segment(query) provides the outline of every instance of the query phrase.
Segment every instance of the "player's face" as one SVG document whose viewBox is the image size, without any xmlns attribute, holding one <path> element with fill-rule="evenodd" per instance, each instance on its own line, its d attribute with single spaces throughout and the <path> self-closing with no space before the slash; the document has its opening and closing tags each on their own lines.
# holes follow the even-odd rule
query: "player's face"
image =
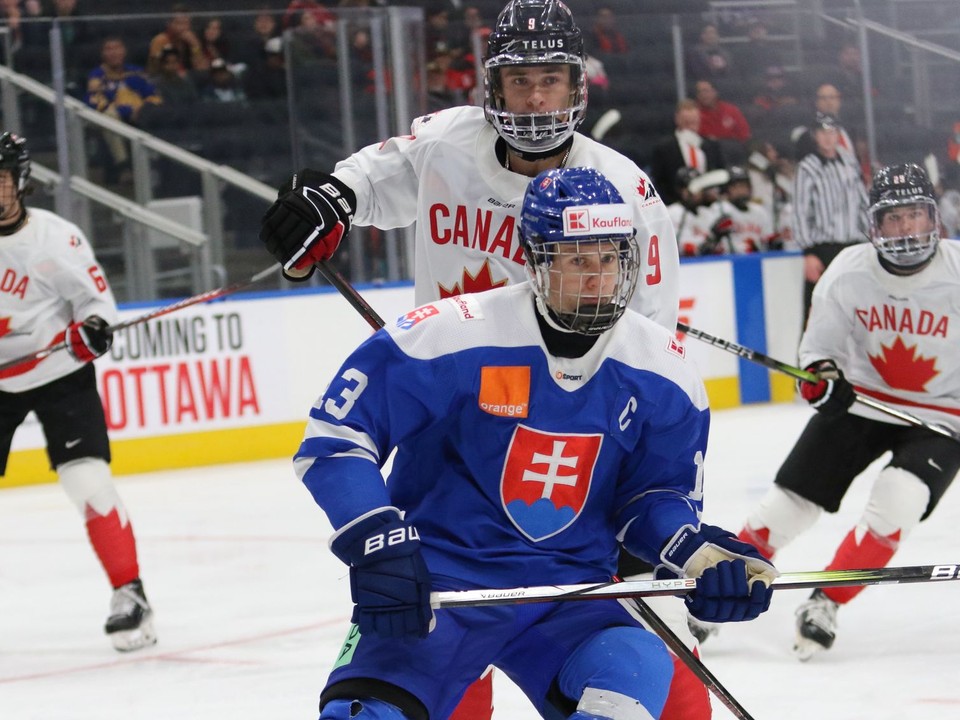
<svg viewBox="0 0 960 720">
<path fill-rule="evenodd" d="M 504 66 L 500 71 L 501 77 L 504 107 L 507 111 L 520 114 L 540 112 L 554 112 L 569 107 L 572 90 L 570 65 L 561 64 L 553 65 L 530 65 Z"/>
<path fill-rule="evenodd" d="M 611 302 L 618 283 L 620 267 L 618 245 L 609 241 L 588 241 L 558 244 L 550 265 L 549 304 L 557 313 L 573 313 L 578 310 Z"/>
<path fill-rule="evenodd" d="M 20 210 L 20 201 L 18 195 L 16 182 L 10 170 L 0 170 L 0 225 L 6 221 L 18 217 Z"/>
<path fill-rule="evenodd" d="M 913 237 L 927 234 L 935 229 L 927 206 L 922 204 L 912 204 L 889 209 L 883 214 L 880 224 L 880 231 L 883 237 Z"/>
</svg>

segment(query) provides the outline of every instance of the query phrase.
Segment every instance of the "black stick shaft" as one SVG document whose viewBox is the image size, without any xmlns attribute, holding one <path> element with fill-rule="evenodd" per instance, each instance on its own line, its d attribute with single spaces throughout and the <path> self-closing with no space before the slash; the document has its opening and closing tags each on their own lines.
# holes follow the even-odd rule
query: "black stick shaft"
<svg viewBox="0 0 960 720">
<path fill-rule="evenodd" d="M 680 659 L 738 720 L 753 720 L 753 716 L 740 704 L 698 657 L 649 606 L 643 599 L 634 597 L 633 601 L 641 617 Z"/>
<path fill-rule="evenodd" d="M 717 337 L 678 322 L 677 327 L 678 331 L 744 358 L 803 381 L 814 383 L 820 382 L 820 377 L 815 374 L 787 364 L 751 349 Z M 890 406 L 861 393 L 855 393 L 855 400 L 866 406 L 914 425 L 922 427 L 960 443 L 960 435 L 946 427 L 933 423 L 929 423 L 910 413 Z"/>
<path fill-rule="evenodd" d="M 316 266 L 325 279 L 337 289 L 340 293 L 374 330 L 382 328 L 385 323 L 377 313 L 340 273 L 332 268 L 325 262 L 317 262 Z"/>
</svg>

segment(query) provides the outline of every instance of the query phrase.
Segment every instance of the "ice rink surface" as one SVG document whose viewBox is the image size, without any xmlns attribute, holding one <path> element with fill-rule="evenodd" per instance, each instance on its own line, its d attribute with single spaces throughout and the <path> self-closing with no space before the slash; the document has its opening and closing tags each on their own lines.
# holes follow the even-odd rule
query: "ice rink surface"
<svg viewBox="0 0 960 720">
<path fill-rule="evenodd" d="M 0 720 L 314 720 L 318 693 L 346 634 L 350 595 L 345 570 L 325 547 L 331 529 L 285 459 L 117 478 L 134 523 L 146 590 L 155 608 L 159 645 L 130 655 L 116 654 L 101 631 L 110 599 L 106 580 L 88 545 L 82 524 L 60 487 L 49 485 L 0 492 Z M 955 720 L 960 717 L 960 583 L 871 587 L 842 611 L 835 648 L 803 665 L 792 657 L 793 612 L 807 591 L 779 591 L 769 612 L 754 623 L 727 626 L 704 647 L 704 661 L 756 720 Z M 797 404 L 716 411 L 707 462 L 705 520 L 735 530 L 766 489 L 811 411 Z M 781 571 L 821 569 L 860 514 L 876 465 L 857 480 L 838 514 L 825 517 L 777 558 Z M 892 565 L 960 563 L 960 497 L 954 488 L 933 515 L 909 537 Z M 495 719 L 527 720 L 538 717 L 521 693 L 499 674 Z M 715 702 L 715 719 L 732 715 Z"/>
</svg>

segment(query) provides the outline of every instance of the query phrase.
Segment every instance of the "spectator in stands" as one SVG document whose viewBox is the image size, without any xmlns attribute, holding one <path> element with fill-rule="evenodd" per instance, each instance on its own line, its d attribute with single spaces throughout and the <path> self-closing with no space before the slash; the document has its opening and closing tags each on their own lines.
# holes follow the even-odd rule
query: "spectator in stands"
<svg viewBox="0 0 960 720">
<path fill-rule="evenodd" d="M 0 0 L 0 26 L 5 26 L 9 28 L 12 40 L 11 45 L 12 50 L 15 51 L 21 47 L 23 40 L 24 23 L 22 21 L 24 12 L 21 9 L 19 0 Z"/>
<path fill-rule="evenodd" d="M 952 132 L 947 142 L 947 155 L 950 161 L 955 164 L 960 164 L 960 122 L 955 122 L 952 128 Z"/>
<path fill-rule="evenodd" d="M 244 75 L 244 82 L 245 92 L 249 100 L 259 100 L 278 99 L 286 96 L 287 90 L 283 41 L 281 37 L 273 37 L 266 41 L 262 51 L 261 59 L 249 67 Z"/>
<path fill-rule="evenodd" d="M 618 27 L 618 21 L 612 8 L 607 5 L 601 5 L 597 7 L 594 24 L 592 30 L 592 54 L 596 55 L 611 54 L 626 54 L 628 50 L 626 39 Z"/>
<path fill-rule="evenodd" d="M 771 65 L 765 69 L 761 85 L 753 99 L 753 105 L 755 110 L 766 115 L 775 115 L 777 110 L 788 107 L 796 107 L 800 102 L 792 83 L 781 66 L 777 65 Z"/>
<path fill-rule="evenodd" d="M 710 79 L 725 78 L 731 76 L 733 67 L 733 59 L 729 51 L 722 47 L 718 30 L 715 24 L 707 24 L 701 30 L 698 42 L 692 46 L 687 57 L 687 64 L 688 76 L 694 79 Z"/>
<path fill-rule="evenodd" d="M 336 39 L 334 17 L 330 11 L 315 3 L 308 5 L 296 0 L 288 6 L 288 14 L 284 16 L 284 21 L 292 31 L 291 52 L 297 63 L 308 63 L 336 58 Z M 303 7 L 290 13 L 290 8 L 299 4 Z"/>
<path fill-rule="evenodd" d="M 161 98 L 153 84 L 148 78 L 143 68 L 126 62 L 127 49 L 123 40 L 116 35 L 105 39 L 101 46 L 101 64 L 88 74 L 85 99 L 86 103 L 98 111 L 131 125 L 136 125 L 141 109 L 148 104 L 160 104 Z"/>
<path fill-rule="evenodd" d="M 202 88 L 200 95 L 202 100 L 216 102 L 241 102 L 246 100 L 246 95 L 237 77 L 223 58 L 215 58 L 211 63 L 208 77 Z"/>
<path fill-rule="evenodd" d="M 745 158 L 746 152 L 745 145 L 751 136 L 751 129 L 741 110 L 734 104 L 721 99 L 713 83 L 708 80 L 700 79 L 695 84 L 695 96 L 700 115 L 700 133 L 703 137 L 719 141 L 724 150 L 725 159 L 732 162 L 738 162 Z"/>
<path fill-rule="evenodd" d="M 53 0 L 51 8 L 52 12 L 46 12 L 43 4 L 38 0 L 25 0 L 22 4 L 22 17 L 32 21 L 44 18 L 60 20 L 61 39 L 65 53 L 68 57 L 72 48 L 89 41 L 91 33 L 78 8 L 77 0 Z M 23 39 L 25 44 L 31 44 L 49 48 L 49 37 L 50 23 L 28 22 L 22 24 Z M 69 56 L 66 63 L 69 64 Z"/>
<path fill-rule="evenodd" d="M 808 314 L 814 286 L 832 260 L 848 245 L 863 241 L 867 236 L 867 193 L 859 169 L 843 160 L 839 153 L 839 124 L 833 116 L 818 113 L 812 127 L 812 136 L 816 146 L 815 151 L 805 156 L 798 164 L 794 185 L 794 202 L 792 223 L 794 238 L 804 254 L 804 323 Z"/>
<path fill-rule="evenodd" d="M 427 112 L 433 112 L 458 105 L 463 103 L 462 98 L 456 99 L 447 84 L 447 74 L 445 66 L 435 59 L 426 64 L 427 84 Z"/>
<path fill-rule="evenodd" d="M 85 102 L 99 112 L 130 125 L 136 125 L 141 111 L 147 105 L 161 104 L 161 97 L 141 66 L 126 63 L 127 48 L 123 40 L 116 36 L 105 38 L 101 46 L 101 64 L 87 75 Z M 105 170 L 105 183 L 116 184 L 120 182 L 122 173 L 129 170 L 130 158 L 126 140 L 112 132 L 105 131 L 99 138 L 99 159 Z"/>
<path fill-rule="evenodd" d="M 839 121 L 843 95 L 837 86 L 829 82 L 824 82 L 817 86 L 814 97 L 814 109 L 816 113 L 827 115 L 835 119 L 837 125 L 838 139 L 838 151 L 843 160 L 852 165 L 859 167 L 860 163 L 857 157 L 854 140 Z M 812 134 L 807 127 L 795 128 L 793 132 L 796 139 L 795 157 L 798 162 L 809 153 L 816 151 L 816 147 Z"/>
<path fill-rule="evenodd" d="M 153 79 L 165 105 L 188 105 L 199 101 L 199 93 L 191 75 L 182 72 L 181 55 L 173 46 L 167 46 L 161 49 L 158 59 L 158 73 Z"/>
<path fill-rule="evenodd" d="M 445 62 L 449 62 L 463 54 L 466 48 L 456 44 L 458 40 L 450 26 L 449 7 L 444 0 L 432 0 L 425 6 L 425 38 L 427 58 L 428 62 L 437 60 L 439 55 L 446 55 Z"/>
<path fill-rule="evenodd" d="M 279 36 L 279 25 L 276 14 L 268 9 L 261 9 L 254 17 L 250 28 L 242 33 L 238 39 L 235 59 L 250 68 L 257 64 L 262 62 L 264 55 L 264 46 L 270 39 Z"/>
<path fill-rule="evenodd" d="M 177 3 L 173 7 L 171 16 L 164 30 L 154 36 L 149 45 L 147 69 L 149 74 L 159 76 L 165 72 L 161 68 L 164 62 L 169 63 L 169 49 L 171 49 L 177 60 L 177 72 L 182 76 L 191 71 L 206 71 L 209 67 L 209 62 L 203 53 L 201 44 L 191 27 L 191 16 L 186 5 Z"/>
<path fill-rule="evenodd" d="M 675 115 L 675 132 L 657 142 L 652 151 L 650 175 L 665 204 L 676 202 L 679 198 L 674 186 L 678 170 L 684 167 L 689 167 L 703 172 L 723 167 L 724 161 L 723 154 L 717 142 L 703 137 L 699 134 L 700 124 L 700 111 L 694 100 L 683 100 L 678 103 Z"/>
<path fill-rule="evenodd" d="M 864 91 L 864 82 L 861 51 L 857 43 L 848 41 L 841 44 L 837 54 L 837 66 L 833 78 L 834 84 L 851 106 L 858 107 L 862 105 L 862 99 Z M 871 88 L 871 95 L 877 96 L 876 88 Z"/>
<path fill-rule="evenodd" d="M 230 57 L 230 46 L 228 40 L 224 37 L 222 19 L 215 17 L 211 17 L 206 20 L 201 33 L 200 41 L 202 53 L 207 61 L 212 67 L 212 63 L 215 59 L 220 58 L 229 61 Z"/>
<path fill-rule="evenodd" d="M 750 17 L 746 23 L 747 41 L 737 46 L 734 55 L 738 74 L 743 78 L 758 78 L 764 74 L 767 69 L 773 66 L 780 67 L 784 64 L 783 55 L 775 42 L 770 40 L 766 23 L 759 17 Z"/>
</svg>

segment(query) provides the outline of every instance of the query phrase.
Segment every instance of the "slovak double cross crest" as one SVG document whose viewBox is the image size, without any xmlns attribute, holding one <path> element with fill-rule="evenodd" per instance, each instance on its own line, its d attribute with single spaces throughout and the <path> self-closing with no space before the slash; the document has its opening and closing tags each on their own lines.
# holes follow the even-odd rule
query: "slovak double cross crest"
<svg viewBox="0 0 960 720">
<path fill-rule="evenodd" d="M 541 541 L 559 533 L 571 525 L 579 515 L 589 495 L 594 471 L 602 442 L 602 435 L 549 433 L 518 425 L 508 448 L 501 480 L 501 498 L 506 514 L 521 533 L 534 542 Z"/>
</svg>

